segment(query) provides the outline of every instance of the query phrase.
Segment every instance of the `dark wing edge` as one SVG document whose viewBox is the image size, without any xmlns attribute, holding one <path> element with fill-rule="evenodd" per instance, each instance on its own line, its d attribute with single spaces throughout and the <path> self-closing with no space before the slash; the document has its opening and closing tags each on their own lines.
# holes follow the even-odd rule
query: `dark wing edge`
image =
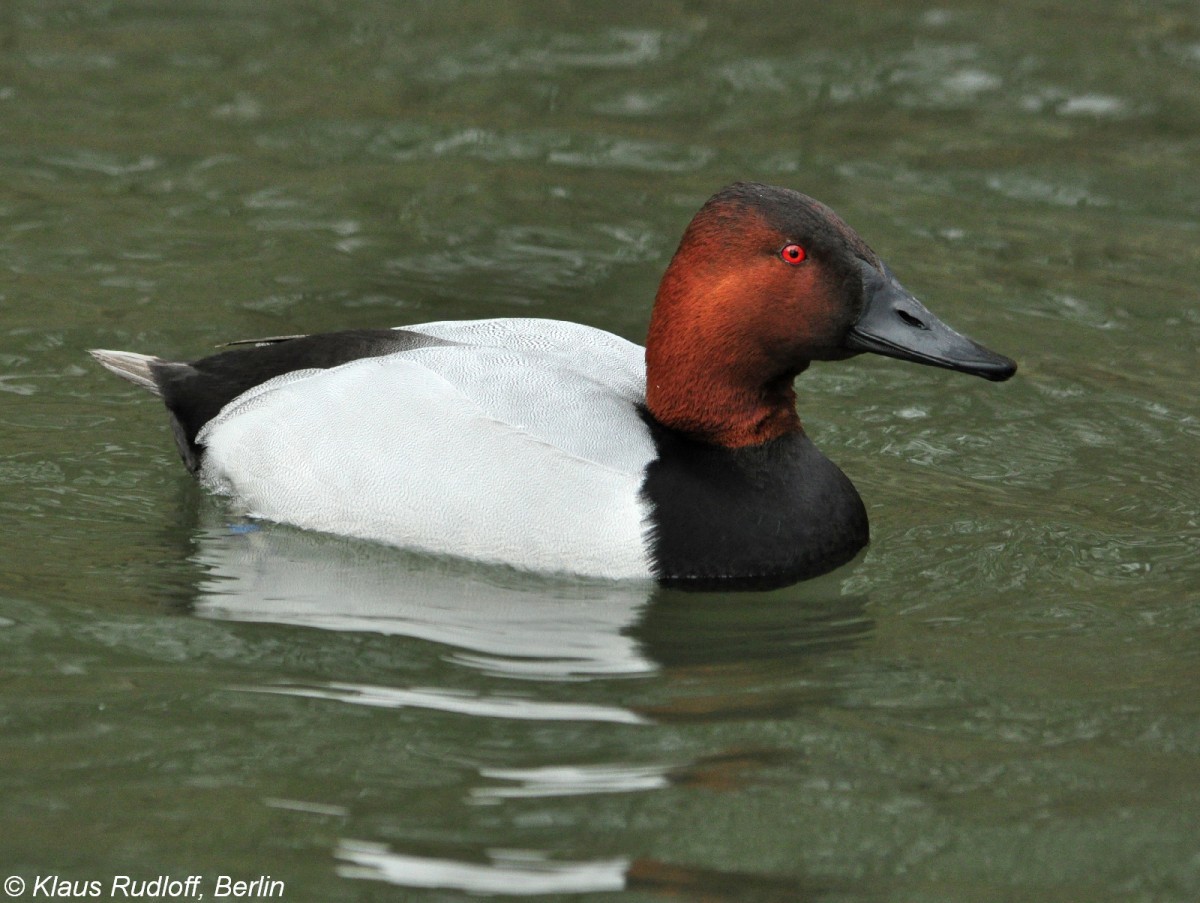
<svg viewBox="0 0 1200 903">
<path fill-rule="evenodd" d="M 225 406 L 249 390 L 276 377 L 300 370 L 327 369 L 364 358 L 384 356 L 422 347 L 452 345 L 450 341 L 403 329 L 364 329 L 290 337 L 282 337 L 234 342 L 230 349 L 189 363 L 168 361 L 158 357 L 130 352 L 95 350 L 89 352 L 102 366 L 119 376 L 161 397 L 171 415 L 173 432 L 181 457 L 191 473 L 196 473 L 201 465 L 204 448 L 195 441 L 198 434 Z"/>
</svg>

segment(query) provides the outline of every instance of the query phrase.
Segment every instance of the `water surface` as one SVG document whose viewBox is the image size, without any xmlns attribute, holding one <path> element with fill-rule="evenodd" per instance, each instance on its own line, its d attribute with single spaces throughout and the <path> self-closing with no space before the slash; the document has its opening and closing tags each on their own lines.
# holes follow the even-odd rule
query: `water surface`
<svg viewBox="0 0 1200 903">
<path fill-rule="evenodd" d="M 1200 29 L 1193 4 L 1067 3 L 656 4 L 293 2 L 13 2 L 0 12 L 0 873 L 90 880 L 132 875 L 275 876 L 292 900 L 457 899 L 479 895 L 608 900 L 1193 901 L 1200 896 L 1200 564 L 1197 273 L 1200 269 Z M 820 580 L 765 594 L 695 595 L 516 574 L 277 527 L 252 528 L 200 492 L 179 465 L 158 402 L 93 367 L 84 349 L 105 346 L 194 358 L 227 339 L 491 315 L 561 317 L 641 340 L 656 282 L 692 212 L 718 187 L 741 177 L 791 185 L 833 205 L 937 314 L 1022 364 L 1006 385 L 879 359 L 815 366 L 798 385 L 807 430 L 859 486 L 872 516 L 873 544 L 854 564 Z"/>
</svg>

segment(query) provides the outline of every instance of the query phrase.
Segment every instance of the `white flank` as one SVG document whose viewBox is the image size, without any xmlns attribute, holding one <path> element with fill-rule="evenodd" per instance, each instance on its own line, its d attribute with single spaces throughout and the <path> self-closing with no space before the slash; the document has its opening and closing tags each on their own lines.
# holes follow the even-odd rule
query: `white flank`
<svg viewBox="0 0 1200 903">
<path fill-rule="evenodd" d="M 645 539 L 648 511 L 639 494 L 644 468 L 654 458 L 654 445 L 634 406 L 644 397 L 643 349 L 609 334 L 574 324 L 540 320 L 492 320 L 406 327 L 460 343 L 356 361 L 336 368 L 295 372 L 266 382 L 229 403 L 197 436 L 206 447 L 201 477 L 210 488 L 233 495 L 255 515 L 304 527 L 539 571 L 575 573 L 610 578 L 645 578 L 651 574 Z"/>
</svg>

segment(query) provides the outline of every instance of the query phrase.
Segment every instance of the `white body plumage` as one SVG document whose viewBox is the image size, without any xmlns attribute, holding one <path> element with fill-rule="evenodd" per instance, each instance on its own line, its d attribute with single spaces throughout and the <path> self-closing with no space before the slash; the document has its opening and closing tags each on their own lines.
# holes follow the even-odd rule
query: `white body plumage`
<svg viewBox="0 0 1200 903">
<path fill-rule="evenodd" d="M 655 456 L 655 447 L 636 407 L 644 401 L 644 349 L 601 330 L 566 322 L 528 318 L 421 324 L 407 329 L 448 342 L 323 369 L 296 370 L 263 383 L 232 400 L 196 436 L 205 449 L 200 477 L 209 489 L 232 496 L 251 515 L 305 527 L 540 571 L 564 571 L 608 578 L 650 578 L 651 566 L 647 543 L 649 509 L 639 494 L 646 466 Z"/>
</svg>

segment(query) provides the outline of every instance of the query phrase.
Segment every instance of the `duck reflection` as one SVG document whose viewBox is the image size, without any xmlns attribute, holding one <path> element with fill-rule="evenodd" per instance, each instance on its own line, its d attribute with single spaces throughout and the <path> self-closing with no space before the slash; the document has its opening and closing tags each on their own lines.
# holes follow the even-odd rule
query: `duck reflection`
<svg viewBox="0 0 1200 903">
<path fill-rule="evenodd" d="M 668 899 L 684 899 L 698 903 L 785 903 L 830 898 L 842 890 L 830 882 L 812 883 L 801 879 L 730 872 L 706 868 L 678 866 L 651 859 L 606 859 L 587 861 L 558 861 L 535 852 L 498 849 L 485 851 L 472 858 L 431 857 L 396 853 L 383 844 L 348 840 L 340 842 L 335 854 L 339 861 L 338 874 L 343 878 L 372 880 L 410 888 L 464 891 L 472 895 L 525 896 L 588 894 L 629 890 L 649 893 Z"/>
<path fill-rule="evenodd" d="M 410 637 L 444 646 L 449 661 L 497 676 L 545 681 L 644 676 L 658 671 L 727 673 L 752 664 L 755 671 L 798 666 L 815 656 L 852 648 L 868 637 L 872 628 L 863 597 L 840 594 L 840 579 L 828 578 L 769 592 L 689 593 L 659 588 L 650 583 L 593 581 L 537 575 L 450 559 L 431 558 L 388 547 L 272 525 L 206 523 L 195 531 L 193 560 L 203 569 L 192 611 L 198 616 L 231 621 L 268 622 L 343 632 L 363 632 Z"/>
<path fill-rule="evenodd" d="M 556 579 L 458 561 L 418 556 L 387 547 L 281 527 L 244 525 L 201 528 L 194 559 L 205 570 L 193 611 L 202 617 L 306 626 L 341 632 L 368 632 L 426 640 L 447 647 L 451 659 L 466 666 L 508 677 L 554 680 L 637 675 L 655 670 L 655 664 L 643 653 L 640 642 L 626 633 L 648 602 L 648 585 Z"/>
<path fill-rule="evenodd" d="M 779 751 L 738 749 L 711 756 L 699 757 L 686 765 L 634 765 L 605 763 L 596 765 L 548 766 L 529 768 L 480 768 L 479 776 L 501 783 L 473 788 L 470 801 L 480 803 L 493 803 L 506 799 L 527 799 L 619 793 L 664 789 L 672 785 L 702 787 L 712 791 L 727 791 L 741 788 L 749 780 L 746 775 L 766 767 L 789 764 L 791 756 Z"/>
<path fill-rule="evenodd" d="M 556 805 L 555 800 L 694 790 L 705 793 L 737 792 L 776 769 L 804 767 L 798 750 L 740 745 L 700 751 L 662 740 L 688 724 L 779 719 L 829 704 L 837 692 L 836 657 L 869 639 L 873 626 L 862 598 L 841 593 L 843 575 L 770 592 L 703 594 L 665 590 L 646 583 L 613 583 L 536 576 L 464 562 L 428 558 L 381 546 L 269 525 L 208 523 L 196 529 L 193 558 L 203 571 L 193 608 L 200 617 L 402 637 L 434 645 L 437 660 L 455 666 L 428 671 L 430 686 L 395 686 L 338 680 L 269 683 L 250 692 L 301 697 L 359 706 L 424 710 L 492 725 L 508 724 L 511 746 L 462 751 L 471 776 L 462 788 L 462 823 L 504 825 L 511 808 Z M 638 855 L 594 860 L 564 860 L 551 851 L 513 850 L 510 825 L 494 843 L 467 850 L 452 844 L 439 851 L 422 842 L 406 850 L 358 838 L 344 838 L 334 852 L 341 876 L 413 888 L 437 888 L 510 895 L 636 890 L 657 896 L 712 900 L 803 899 L 815 891 L 791 877 L 728 874 L 665 863 Z M 586 724 L 588 742 L 545 743 L 555 722 L 575 738 Z M 289 807 L 327 806 L 319 801 L 289 802 Z M 537 731 L 525 731 L 520 722 L 537 722 Z"/>
</svg>

